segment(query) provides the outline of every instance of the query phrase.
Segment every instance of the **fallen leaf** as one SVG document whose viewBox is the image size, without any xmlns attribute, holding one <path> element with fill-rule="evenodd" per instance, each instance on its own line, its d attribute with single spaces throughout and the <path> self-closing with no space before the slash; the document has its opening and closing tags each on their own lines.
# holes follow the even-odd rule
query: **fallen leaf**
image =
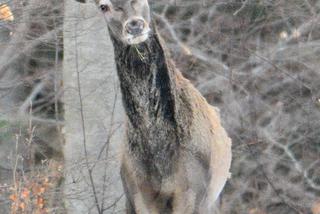
<svg viewBox="0 0 320 214">
<path fill-rule="evenodd" d="M 320 201 L 318 201 L 314 203 L 312 207 L 312 214 L 320 214 Z"/>
<path fill-rule="evenodd" d="M 35 186 L 33 189 L 33 194 L 38 195 L 42 195 L 45 191 L 45 187 L 39 186 Z"/>
<path fill-rule="evenodd" d="M 13 21 L 14 19 L 14 17 L 9 6 L 5 4 L 1 4 L 3 5 L 0 5 L 0 20 L 9 21 Z"/>
<path fill-rule="evenodd" d="M 22 202 L 22 203 L 19 204 L 19 208 L 23 211 L 25 211 L 26 205 L 26 204 Z"/>
<path fill-rule="evenodd" d="M 15 202 L 17 199 L 17 195 L 15 194 L 13 194 L 9 196 L 9 199 Z"/>
<path fill-rule="evenodd" d="M 28 199 L 30 195 L 30 191 L 27 189 L 25 187 L 21 193 L 21 197 L 24 199 Z"/>
<path fill-rule="evenodd" d="M 37 206 L 42 209 L 44 206 L 44 199 L 42 197 L 38 197 L 37 200 Z"/>
</svg>

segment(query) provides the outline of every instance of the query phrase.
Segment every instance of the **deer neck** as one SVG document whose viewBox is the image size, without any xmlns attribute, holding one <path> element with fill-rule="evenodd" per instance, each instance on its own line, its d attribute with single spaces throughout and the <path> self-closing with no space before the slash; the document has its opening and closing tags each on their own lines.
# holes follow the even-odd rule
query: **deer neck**
<svg viewBox="0 0 320 214">
<path fill-rule="evenodd" d="M 114 46 L 116 63 L 123 99 L 123 104 L 131 125 L 135 128 L 142 128 L 143 125 L 146 128 L 158 120 L 162 120 L 170 124 L 174 125 L 175 121 L 175 97 L 176 93 L 174 77 L 174 73 L 167 61 L 165 53 L 157 35 L 158 34 L 152 34 L 146 42 L 138 45 L 127 46 L 120 42 L 114 38 L 112 39 Z"/>
<path fill-rule="evenodd" d="M 177 158 L 181 139 L 179 132 L 179 115 L 177 114 L 178 90 L 176 86 L 175 75 L 175 69 L 167 59 L 165 51 L 158 37 L 157 33 L 153 33 L 148 40 L 143 43 L 136 46 L 126 46 L 111 35 L 114 46 L 116 64 L 122 93 L 123 103 L 129 121 L 128 134 L 129 148 L 134 155 L 141 161 L 147 165 L 146 169 L 148 174 L 156 174 L 159 178 L 170 174 L 174 167 L 171 163 L 176 162 L 171 160 Z"/>
</svg>

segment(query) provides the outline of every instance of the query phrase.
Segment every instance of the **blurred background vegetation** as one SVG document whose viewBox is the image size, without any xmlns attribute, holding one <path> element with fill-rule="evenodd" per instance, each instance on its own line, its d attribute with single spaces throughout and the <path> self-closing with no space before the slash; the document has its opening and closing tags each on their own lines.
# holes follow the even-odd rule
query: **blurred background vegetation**
<svg viewBox="0 0 320 214">
<path fill-rule="evenodd" d="M 320 214 L 320 208 L 320 29 L 320 0 L 154 0 L 150 3 L 161 35 L 178 67 L 186 77 L 190 79 L 211 104 L 220 107 L 223 123 L 233 141 L 233 154 L 232 175 L 219 201 L 219 214 Z M 0 13 L 0 196 L 0 210 L 5 210 L 4 214 L 9 213 L 15 201 L 9 197 L 22 191 L 25 185 L 18 186 L 12 179 L 12 174 L 19 174 L 20 180 L 25 182 L 23 172 L 30 172 L 31 176 L 47 181 L 42 175 L 51 171 L 54 185 L 41 195 L 35 192 L 34 197 L 53 201 L 47 207 L 51 208 L 49 213 L 64 213 L 63 207 L 55 194 L 61 194 L 61 176 L 58 168 L 63 164 L 61 128 L 64 114 L 61 99 L 63 88 L 62 78 L 63 44 L 63 26 L 64 2 L 60 0 L 29 0 L 21 1 L 15 0 L 5 1 L 1 0 L 0 5 L 10 6 L 13 16 L 9 18 Z M 18 135 L 22 146 L 16 149 Z M 30 205 L 28 213 L 36 213 L 31 211 L 35 207 Z M 46 166 L 55 166 L 50 169 Z"/>
</svg>

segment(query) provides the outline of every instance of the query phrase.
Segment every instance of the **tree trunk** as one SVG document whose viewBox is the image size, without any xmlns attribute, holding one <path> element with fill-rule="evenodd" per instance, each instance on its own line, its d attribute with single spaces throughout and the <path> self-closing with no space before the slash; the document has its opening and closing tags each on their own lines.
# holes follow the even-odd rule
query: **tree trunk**
<svg viewBox="0 0 320 214">
<path fill-rule="evenodd" d="M 65 149 L 66 173 L 65 190 L 66 204 L 69 214 L 94 213 L 112 213 L 123 208 L 121 197 L 122 189 L 119 174 L 119 149 L 122 142 L 123 124 L 123 113 L 120 94 L 114 61 L 113 48 L 108 35 L 106 23 L 93 4 L 79 4 L 74 1 L 65 1 L 64 40 L 64 90 L 65 126 Z"/>
</svg>

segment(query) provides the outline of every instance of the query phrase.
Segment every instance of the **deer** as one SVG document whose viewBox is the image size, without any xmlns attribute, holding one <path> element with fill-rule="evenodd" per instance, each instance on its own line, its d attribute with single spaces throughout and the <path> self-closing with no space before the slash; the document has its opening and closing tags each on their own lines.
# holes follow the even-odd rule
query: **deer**
<svg viewBox="0 0 320 214">
<path fill-rule="evenodd" d="M 207 214 L 212 213 L 214 204 L 230 176 L 230 169 L 232 157 L 231 146 L 231 140 L 221 124 L 219 110 L 209 104 L 196 88 L 188 81 L 176 67 L 167 50 L 157 30 L 156 25 L 147 0 L 94 0 L 106 21 L 110 37 L 113 44 L 116 67 L 121 89 L 122 101 L 126 116 L 126 140 L 122 149 L 120 174 L 126 199 L 126 214 Z M 84 4 L 87 0 L 75 0 Z"/>
</svg>

